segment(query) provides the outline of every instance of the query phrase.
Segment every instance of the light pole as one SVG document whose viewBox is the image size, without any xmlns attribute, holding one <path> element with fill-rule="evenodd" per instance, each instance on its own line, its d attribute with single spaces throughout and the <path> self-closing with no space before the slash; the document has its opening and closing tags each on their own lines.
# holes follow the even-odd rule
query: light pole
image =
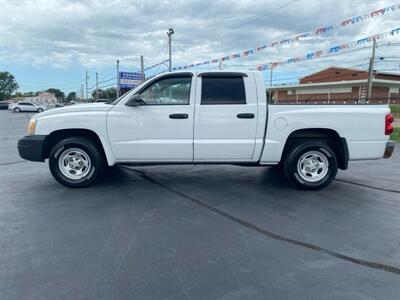
<svg viewBox="0 0 400 300">
<path fill-rule="evenodd" d="M 143 82 L 145 81 L 144 68 L 144 60 L 143 55 L 140 56 L 141 72 L 141 81 Z"/>
<path fill-rule="evenodd" d="M 375 58 L 376 40 L 377 39 L 373 38 L 372 57 L 371 55 L 370 61 L 368 74 L 367 91 L 367 95 L 366 100 L 369 101 L 372 95 L 372 89 L 373 73 Z"/>
<path fill-rule="evenodd" d="M 169 72 L 170 72 L 172 68 L 171 51 L 171 39 L 172 41 L 171 37 L 174 33 L 174 30 L 171 28 L 170 27 L 167 33 L 168 37 L 169 54 Z"/>
<path fill-rule="evenodd" d="M 274 64 L 270 63 L 270 85 L 269 96 L 268 94 L 269 98 L 269 103 L 272 103 L 272 83 L 273 69 L 273 65 Z"/>
<path fill-rule="evenodd" d="M 86 71 L 85 82 L 85 94 L 86 100 L 88 103 L 88 80 L 89 78 L 88 71 Z"/>
<path fill-rule="evenodd" d="M 119 60 L 115 61 L 117 62 L 117 98 L 119 98 L 120 92 L 120 81 L 119 66 Z"/>
<path fill-rule="evenodd" d="M 96 72 L 96 103 L 98 100 L 98 72 Z"/>
</svg>

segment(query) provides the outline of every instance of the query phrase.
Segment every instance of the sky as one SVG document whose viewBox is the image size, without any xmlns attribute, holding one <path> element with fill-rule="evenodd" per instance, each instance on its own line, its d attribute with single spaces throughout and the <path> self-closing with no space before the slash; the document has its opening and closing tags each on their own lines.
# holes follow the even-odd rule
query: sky
<svg viewBox="0 0 400 300">
<path fill-rule="evenodd" d="M 85 82 L 85 71 L 89 74 L 89 89 L 95 85 L 95 72 L 99 74 L 100 87 L 116 84 L 116 59 L 120 60 L 120 71 L 138 71 L 140 66 L 140 55 L 144 56 L 145 68 L 168 58 L 167 30 L 172 27 L 175 33 L 172 37 L 172 65 L 177 66 L 184 65 L 222 57 L 237 52 L 287 38 L 323 27 L 336 24 L 348 18 L 369 13 L 375 10 L 399 3 L 399 1 L 331 0 L 284 0 L 278 1 L 238 0 L 167 1 L 81 0 L 0 0 L 0 71 L 8 71 L 15 76 L 22 92 L 44 90 L 48 88 L 59 88 L 65 92 L 78 91 Z M 288 45 L 266 49 L 254 55 L 222 63 L 222 69 L 254 69 L 256 65 L 294 57 L 400 27 L 400 9 L 393 12 L 345 27 L 335 29 L 328 33 Z M 372 48 L 367 47 L 339 55 L 279 67 L 274 70 L 273 84 L 296 82 L 300 77 L 330 66 L 356 67 L 366 70 Z M 376 56 L 391 57 L 390 61 L 376 63 L 376 69 L 388 72 L 400 72 L 400 34 L 395 37 L 379 40 Z M 168 66 L 162 65 L 147 72 L 148 76 L 165 70 Z M 211 64 L 206 68 L 213 69 L 219 68 L 218 64 Z M 269 82 L 269 72 L 264 70 L 266 83 Z"/>
</svg>

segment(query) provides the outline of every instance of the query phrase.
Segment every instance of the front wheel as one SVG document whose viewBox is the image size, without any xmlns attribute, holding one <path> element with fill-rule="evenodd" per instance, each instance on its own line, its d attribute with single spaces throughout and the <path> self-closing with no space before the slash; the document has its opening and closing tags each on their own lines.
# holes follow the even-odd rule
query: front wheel
<svg viewBox="0 0 400 300">
<path fill-rule="evenodd" d="M 43 112 L 43 108 L 38 108 L 37 111 L 39 113 Z"/>
<path fill-rule="evenodd" d="M 296 145 L 289 151 L 284 159 L 284 169 L 286 177 L 294 184 L 301 188 L 309 190 L 318 190 L 330 184 L 336 176 L 338 168 L 336 156 L 334 152 L 326 142 L 307 141 Z"/>
<path fill-rule="evenodd" d="M 87 186 L 94 182 L 104 168 L 104 160 L 102 155 L 98 148 L 99 146 L 94 142 L 88 139 L 81 137 L 71 137 L 60 141 L 51 150 L 49 157 L 49 168 L 54 178 L 63 185 L 74 188 Z"/>
</svg>

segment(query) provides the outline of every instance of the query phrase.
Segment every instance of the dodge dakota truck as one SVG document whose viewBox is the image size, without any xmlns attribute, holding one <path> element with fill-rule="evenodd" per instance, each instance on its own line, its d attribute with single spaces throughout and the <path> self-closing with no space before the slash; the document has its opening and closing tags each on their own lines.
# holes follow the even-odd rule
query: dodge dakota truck
<svg viewBox="0 0 400 300">
<path fill-rule="evenodd" d="M 27 135 L 18 141 L 19 154 L 22 158 L 33 161 L 48 161 L 51 173 L 58 182 L 69 187 L 84 187 L 92 183 L 107 167 L 120 164 L 139 165 L 183 164 L 231 164 L 247 166 L 261 166 L 276 165 L 283 170 L 290 181 L 301 188 L 315 190 L 327 186 L 335 178 L 338 168 L 345 170 L 351 160 L 370 160 L 391 157 L 395 144 L 389 140 L 393 118 L 387 105 L 281 105 L 268 103 L 262 73 L 254 71 L 194 71 L 165 73 L 148 80 L 110 104 L 100 103 L 76 105 L 46 111 L 33 116 L 28 124 Z"/>
</svg>

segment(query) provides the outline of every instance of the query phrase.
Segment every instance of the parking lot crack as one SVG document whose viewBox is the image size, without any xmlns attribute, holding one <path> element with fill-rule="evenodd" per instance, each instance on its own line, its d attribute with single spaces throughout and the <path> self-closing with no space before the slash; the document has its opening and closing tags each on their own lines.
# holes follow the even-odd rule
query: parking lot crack
<svg viewBox="0 0 400 300">
<path fill-rule="evenodd" d="M 144 179 L 166 190 L 192 202 L 206 209 L 249 229 L 257 232 L 269 238 L 277 240 L 301 247 L 321 253 L 325 254 L 338 259 L 366 267 L 400 275 L 400 268 L 394 266 L 362 259 L 339 253 L 313 244 L 287 237 L 281 235 L 267 230 L 242 218 L 233 215 L 228 212 L 209 204 L 183 192 L 169 186 L 149 176 L 145 171 L 125 166 L 121 166 L 122 168 L 136 173 Z"/>
<path fill-rule="evenodd" d="M 335 181 L 341 182 L 354 185 L 368 188 L 382 191 L 394 193 L 400 193 L 400 190 L 397 190 L 384 188 L 373 186 L 361 183 L 353 182 L 348 180 L 340 179 L 335 179 Z"/>
<path fill-rule="evenodd" d="M 7 165 L 15 164 L 24 162 L 28 162 L 25 160 L 17 160 L 19 161 L 14 161 L 2 163 L 0 163 L 0 166 Z"/>
</svg>

